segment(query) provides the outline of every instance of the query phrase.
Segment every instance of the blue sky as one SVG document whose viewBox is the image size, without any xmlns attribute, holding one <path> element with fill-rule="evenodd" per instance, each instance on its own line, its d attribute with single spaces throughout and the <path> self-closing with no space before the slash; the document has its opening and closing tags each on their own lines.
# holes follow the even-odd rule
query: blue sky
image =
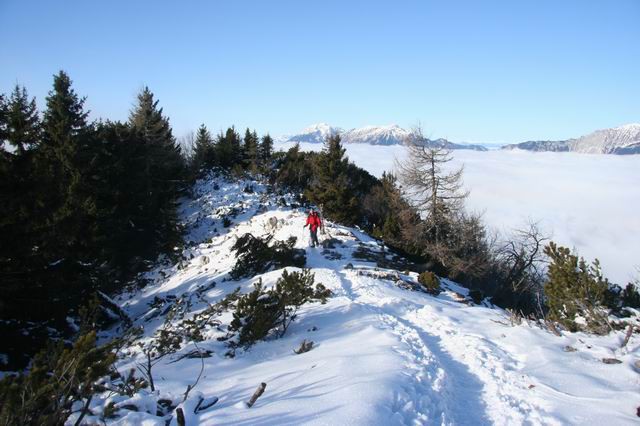
<svg viewBox="0 0 640 426">
<path fill-rule="evenodd" d="M 62 1 L 0 0 L 0 91 L 8 92 L 16 82 L 26 85 L 42 107 L 54 73 L 64 68 L 70 75 L 78 92 L 88 97 L 87 104 L 95 118 L 126 119 L 137 92 L 145 83 L 158 96 L 179 137 L 203 122 L 215 132 L 231 124 L 277 135 L 297 131 L 314 122 L 326 122 L 345 128 L 394 123 L 408 127 L 420 122 L 428 135 L 458 141 L 513 142 L 531 139 L 561 139 L 580 135 L 596 129 L 640 121 L 640 1 L 325 1 Z"/>
</svg>

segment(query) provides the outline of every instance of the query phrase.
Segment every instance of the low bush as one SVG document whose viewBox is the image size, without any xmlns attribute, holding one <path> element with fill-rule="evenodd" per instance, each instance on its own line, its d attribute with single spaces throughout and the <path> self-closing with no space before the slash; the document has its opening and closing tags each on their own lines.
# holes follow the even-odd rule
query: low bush
<svg viewBox="0 0 640 426">
<path fill-rule="evenodd" d="M 418 275 L 418 281 L 422 286 L 425 290 L 431 294 L 437 295 L 441 292 L 440 285 L 440 281 L 438 277 L 434 273 L 429 271 L 425 271 Z"/>
<path fill-rule="evenodd" d="M 296 241 L 296 237 L 291 237 L 285 241 L 277 241 L 269 246 L 272 236 L 264 238 L 255 237 L 253 234 L 247 233 L 240 237 L 231 249 L 236 252 L 237 262 L 230 273 L 231 279 L 236 279 L 254 276 L 258 274 L 266 272 L 272 268 L 279 269 L 287 266 L 304 267 L 306 263 L 306 255 L 304 250 L 294 248 Z"/>
<path fill-rule="evenodd" d="M 570 249 L 558 246 L 552 242 L 545 247 L 545 253 L 550 259 L 547 281 L 544 287 L 549 315 L 551 319 L 556 321 L 571 331 L 582 330 L 602 334 L 608 332 L 607 315 L 605 304 L 609 288 L 608 280 L 603 277 L 598 260 L 589 265 L 581 258 L 571 253 Z"/>
<path fill-rule="evenodd" d="M 473 289 L 469 291 L 469 296 L 475 304 L 480 304 L 484 298 L 484 296 L 483 292 L 477 289 Z"/>
<path fill-rule="evenodd" d="M 0 425 L 52 425 L 63 424 L 70 414 L 74 403 L 82 402 L 82 413 L 86 413 L 92 395 L 95 391 L 95 381 L 108 375 L 115 359 L 110 347 L 96 347 L 96 331 L 91 331 L 79 337 L 71 348 L 65 348 L 63 341 L 54 343 L 34 357 L 32 365 L 28 372 L 17 376 L 7 376 L 0 383 L 0 399 L 2 403 L 0 410 Z"/>
<path fill-rule="evenodd" d="M 285 334 L 288 327 L 295 318 L 298 308 L 306 303 L 314 301 L 326 302 L 327 298 L 331 296 L 331 291 L 327 289 L 320 283 L 314 285 L 315 277 L 307 268 L 299 272 L 289 272 L 285 270 L 277 281 L 274 287 L 268 290 L 264 288 L 261 280 L 254 284 L 254 290 L 239 298 L 230 327 L 230 332 L 238 332 L 238 340 L 229 343 L 233 350 L 236 346 L 248 347 L 272 334 L 281 337 Z"/>
</svg>

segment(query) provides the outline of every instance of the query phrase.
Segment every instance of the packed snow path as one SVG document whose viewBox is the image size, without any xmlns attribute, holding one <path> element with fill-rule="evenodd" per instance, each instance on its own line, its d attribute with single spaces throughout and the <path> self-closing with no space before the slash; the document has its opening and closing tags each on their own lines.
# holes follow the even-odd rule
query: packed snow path
<svg viewBox="0 0 640 426">
<path fill-rule="evenodd" d="M 147 275 L 151 283 L 139 291 L 122 295 L 118 300 L 138 326 L 144 326 L 143 342 L 164 324 L 169 307 L 180 305 L 185 319 L 218 301 L 237 287 L 248 293 L 258 277 L 232 282 L 227 274 L 236 262 L 231 247 L 237 237 L 249 232 L 259 236 L 271 233 L 278 241 L 297 236 L 297 247 L 306 249 L 307 264 L 317 279 L 334 292 L 327 304 L 305 304 L 283 338 L 264 341 L 228 359 L 226 343 L 216 340 L 226 333 L 214 327 L 202 331 L 206 339 L 197 346 L 213 353 L 205 362 L 202 378 L 183 404 L 187 425 L 297 425 L 302 424 L 405 425 L 636 424 L 635 409 L 640 404 L 638 375 L 632 364 L 638 357 L 640 341 L 634 336 L 625 349 L 620 349 L 621 334 L 598 338 L 579 334 L 565 334 L 560 338 L 532 325 L 511 326 L 504 311 L 495 307 L 475 305 L 466 298 L 467 290 L 447 280 L 442 280 L 444 289 L 437 297 L 415 289 L 417 274 L 377 266 L 373 258 L 397 261 L 380 243 L 357 230 L 328 223 L 320 241 L 332 238 L 333 247 L 309 249 L 304 210 L 292 207 L 290 198 L 267 195 L 263 187 L 252 182 L 233 183 L 211 178 L 196 185 L 195 198 L 184 203 L 182 215 L 190 233 L 181 265 L 162 264 Z M 105 396 L 92 402 L 96 410 L 112 401 L 119 407 L 138 406 L 138 412 L 121 409 L 112 424 L 176 424 L 175 415 L 156 416 L 159 398 L 180 402 L 188 385 L 193 384 L 202 366 L 201 359 L 178 358 L 195 347 L 191 343 L 153 368 L 157 394 L 143 390 L 132 398 Z M 140 350 L 133 344 L 118 367 L 125 372 L 142 361 Z M 244 404 L 261 381 L 267 384 L 265 393 L 251 409 Z M 213 407 L 196 415 L 193 410 L 200 397 L 220 399 Z M 283 271 L 277 270 L 260 275 L 265 285 L 273 285 Z M 305 339 L 315 342 L 312 351 L 298 355 L 293 351 Z M 605 365 L 600 360 L 610 356 L 624 361 L 617 365 Z M 223 326 L 231 321 L 230 312 L 219 317 Z M 566 353 L 567 345 L 578 350 Z M 232 221 L 224 228 L 224 217 Z"/>
</svg>

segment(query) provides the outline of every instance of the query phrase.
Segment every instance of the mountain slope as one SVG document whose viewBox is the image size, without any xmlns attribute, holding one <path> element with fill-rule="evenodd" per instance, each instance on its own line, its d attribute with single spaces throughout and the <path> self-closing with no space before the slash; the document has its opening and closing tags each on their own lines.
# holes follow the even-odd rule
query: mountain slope
<svg viewBox="0 0 640 426">
<path fill-rule="evenodd" d="M 183 409 L 188 424 L 245 425 L 353 424 L 357 425 L 486 424 L 633 424 L 639 399 L 637 377 L 632 365 L 639 352 L 640 341 L 634 335 L 626 350 L 619 349 L 621 333 L 599 338 L 580 334 L 564 334 L 559 338 L 530 323 L 512 327 L 504 311 L 487 304 L 475 305 L 465 296 L 468 290 L 443 279 L 443 292 L 436 296 L 421 291 L 416 275 L 388 268 L 393 264 L 402 269 L 403 260 L 389 252 L 383 245 L 356 229 L 328 223 L 322 239 L 327 248 L 308 249 L 304 211 L 290 205 L 292 198 L 271 196 L 262 185 L 254 182 L 230 182 L 216 177 L 197 182 L 193 199 L 183 201 L 181 217 L 188 230 L 188 245 L 182 252 L 182 260 L 176 265 L 166 261 L 147 274 L 148 286 L 122 295 L 116 300 L 143 331 L 140 339 L 123 350 L 118 368 L 122 373 L 146 362 L 139 346 L 148 343 L 157 330 L 174 328 L 210 307 L 239 286 L 245 294 L 260 277 L 266 286 L 272 286 L 283 270 L 274 270 L 250 279 L 231 281 L 228 274 L 236 260 L 231 248 L 237 237 L 249 232 L 258 235 L 273 235 L 278 241 L 297 236 L 296 247 L 306 249 L 308 267 L 333 294 L 326 304 L 305 304 L 283 338 L 263 341 L 229 359 L 224 339 L 232 312 L 224 311 L 200 331 L 203 341 L 183 343 L 176 353 L 163 359 L 153 368 L 157 393 L 141 390 L 132 397 L 116 397 L 107 392 L 93 399 L 91 409 L 97 414 L 110 402 L 121 408 L 112 424 L 176 424 L 175 412 L 163 414 L 158 401 L 169 401 Z M 244 405 L 260 382 L 268 384 L 264 394 L 251 409 Z M 193 414 L 200 397 L 220 399 L 209 410 Z M 293 352 L 305 338 L 314 342 L 312 351 L 298 355 Z M 192 350 L 212 351 L 207 359 L 183 357 Z M 202 375 L 186 401 L 182 401 L 187 385 L 193 385 L 202 368 Z M 623 363 L 609 366 L 600 361 L 605 357 L 618 357 Z M 563 352 L 565 345 L 576 348 L 577 352 Z M 384 260 L 388 267 L 380 267 L 374 259 Z M 232 222 L 228 229 L 223 226 L 225 217 Z M 86 420 L 98 422 L 96 415 Z"/>
<path fill-rule="evenodd" d="M 401 145 L 406 143 L 411 134 L 411 132 L 396 125 L 378 126 L 368 126 L 360 128 L 356 128 L 344 131 L 342 128 L 332 127 L 325 123 L 319 123 L 311 126 L 305 129 L 300 133 L 295 135 L 278 138 L 278 142 L 295 142 L 324 143 L 328 135 L 339 133 L 341 135 L 343 143 L 348 144 L 393 145 Z M 434 146 L 445 147 L 449 149 L 468 149 L 480 151 L 488 151 L 486 147 L 479 145 L 459 143 L 454 143 L 443 138 L 427 141 Z"/>
<path fill-rule="evenodd" d="M 325 123 L 317 123 L 319 124 L 314 124 L 304 129 L 298 134 L 288 136 L 284 136 L 277 139 L 281 142 L 317 143 L 322 143 L 331 135 L 344 132 L 341 128 L 333 127 Z"/>
<path fill-rule="evenodd" d="M 348 131 L 343 134 L 343 139 L 344 143 L 362 143 L 376 145 L 388 145 L 403 144 L 409 137 L 411 133 L 408 131 L 396 125 L 390 125 L 386 126 L 370 126 L 359 128 L 355 128 Z"/>
<path fill-rule="evenodd" d="M 531 141 L 503 146 L 502 149 L 519 149 L 535 151 L 572 152 L 596 154 L 640 154 L 640 124 L 628 124 L 619 127 L 594 131 L 591 133 L 575 139 L 571 139 L 564 141 Z"/>
</svg>

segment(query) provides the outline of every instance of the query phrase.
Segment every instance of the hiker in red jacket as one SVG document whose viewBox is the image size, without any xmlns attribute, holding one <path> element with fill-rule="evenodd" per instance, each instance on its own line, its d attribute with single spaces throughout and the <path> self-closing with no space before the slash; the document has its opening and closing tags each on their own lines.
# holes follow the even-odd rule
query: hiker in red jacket
<svg viewBox="0 0 640 426">
<path fill-rule="evenodd" d="M 321 227 L 322 223 L 320 218 L 318 214 L 315 210 L 311 209 L 304 227 L 309 226 L 310 232 L 311 244 L 312 248 L 319 244 L 317 236 L 317 231 L 319 227 Z"/>
</svg>

